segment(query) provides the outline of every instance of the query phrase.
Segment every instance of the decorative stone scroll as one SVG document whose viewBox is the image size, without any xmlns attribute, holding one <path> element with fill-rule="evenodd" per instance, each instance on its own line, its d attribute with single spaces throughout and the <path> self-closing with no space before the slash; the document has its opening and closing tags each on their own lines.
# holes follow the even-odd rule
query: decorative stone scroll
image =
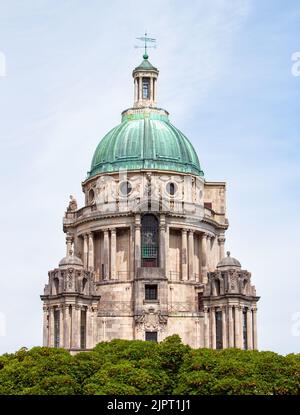
<svg viewBox="0 0 300 415">
<path fill-rule="evenodd" d="M 137 326 L 138 331 L 163 331 L 166 329 L 167 321 L 167 316 L 162 314 L 160 310 L 156 311 L 152 308 L 149 308 L 147 311 L 143 310 L 141 314 L 135 316 L 135 322 Z"/>
</svg>

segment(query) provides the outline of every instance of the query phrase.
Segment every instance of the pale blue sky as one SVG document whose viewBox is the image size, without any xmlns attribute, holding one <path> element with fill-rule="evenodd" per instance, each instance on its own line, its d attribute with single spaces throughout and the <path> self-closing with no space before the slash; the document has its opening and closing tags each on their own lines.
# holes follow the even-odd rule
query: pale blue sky
<svg viewBox="0 0 300 415">
<path fill-rule="evenodd" d="M 299 114 L 300 100 L 300 78 L 292 75 L 291 53 L 300 50 L 300 5 L 298 1 L 250 0 L 153 0 L 149 2 L 132 1 L 60 0 L 2 0 L 0 4 L 0 50 L 6 57 L 6 77 L 0 77 L 1 220 L 1 241 L 0 313 L 6 317 L 6 336 L 0 336 L 0 353 L 42 344 L 42 304 L 39 297 L 47 280 L 47 272 L 56 266 L 65 253 L 65 241 L 62 229 L 62 218 L 70 194 L 74 194 L 82 204 L 81 181 L 85 179 L 95 147 L 103 135 L 120 121 L 120 111 L 131 106 L 133 99 L 132 68 L 141 62 L 141 51 L 134 49 L 135 37 L 142 35 L 146 27 L 150 35 L 158 39 L 158 48 L 150 53 L 150 61 L 159 68 L 158 104 L 170 112 L 171 121 L 190 138 L 197 151 L 207 180 L 225 180 L 228 184 L 228 214 L 230 225 L 227 235 L 226 247 L 250 271 L 260 297 L 258 319 L 260 348 L 285 353 L 300 351 L 300 330 L 299 317 L 300 275 L 298 263 L 300 248 L 299 210 L 300 192 Z"/>
</svg>

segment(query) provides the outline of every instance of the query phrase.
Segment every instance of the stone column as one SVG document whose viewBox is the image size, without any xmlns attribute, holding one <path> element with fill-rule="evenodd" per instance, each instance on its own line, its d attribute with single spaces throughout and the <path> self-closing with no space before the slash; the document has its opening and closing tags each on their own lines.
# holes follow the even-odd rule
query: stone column
<svg viewBox="0 0 300 415">
<path fill-rule="evenodd" d="M 219 261 L 221 261 L 225 256 L 225 251 L 224 253 L 225 245 L 225 239 L 224 235 L 220 235 L 218 239 L 219 249 Z"/>
<path fill-rule="evenodd" d="M 104 279 L 108 280 L 109 278 L 109 233 L 108 229 L 105 229 L 104 232 L 104 248 L 103 252 L 104 264 Z"/>
<path fill-rule="evenodd" d="M 72 324 L 71 343 L 71 348 L 74 349 L 79 349 L 80 347 L 80 307 L 74 304 L 72 306 Z"/>
<path fill-rule="evenodd" d="M 86 348 L 89 349 L 93 348 L 94 344 L 93 339 L 93 330 L 94 316 L 94 312 L 92 311 L 92 307 L 88 306 L 86 312 Z"/>
<path fill-rule="evenodd" d="M 202 283 L 206 284 L 207 282 L 207 235 L 205 234 L 202 235 L 201 246 L 201 257 L 200 255 L 201 261 L 201 273 Z"/>
<path fill-rule="evenodd" d="M 66 256 L 70 256 L 72 253 L 72 246 L 73 238 L 71 234 L 67 233 L 66 240 Z"/>
<path fill-rule="evenodd" d="M 49 307 L 49 347 L 54 347 L 54 307 Z"/>
<path fill-rule="evenodd" d="M 187 251 L 187 231 L 186 229 L 182 229 L 182 250 L 181 255 L 182 253 L 182 258 L 181 263 L 182 261 L 182 280 L 186 281 L 188 278 L 188 274 Z"/>
<path fill-rule="evenodd" d="M 206 259 L 207 257 L 206 261 L 207 271 L 208 273 L 210 270 L 210 264 L 211 260 L 210 255 L 210 240 L 211 236 L 207 234 L 206 237 Z"/>
<path fill-rule="evenodd" d="M 93 235 L 91 231 L 88 235 L 88 268 L 91 272 L 94 268 L 94 246 Z"/>
<path fill-rule="evenodd" d="M 211 335 L 211 347 L 212 349 L 216 349 L 216 325 L 215 308 L 213 307 L 211 307 L 210 312 L 210 317 Z"/>
<path fill-rule="evenodd" d="M 135 238 L 134 232 L 135 234 L 134 225 L 130 226 L 130 259 L 129 274 L 128 279 L 130 279 L 134 277 L 135 267 L 135 246 L 134 242 Z"/>
<path fill-rule="evenodd" d="M 138 99 L 137 100 L 138 94 L 138 89 L 136 88 L 138 88 L 137 84 L 138 86 L 137 82 L 137 78 L 135 78 L 134 81 L 134 102 L 136 103 Z"/>
<path fill-rule="evenodd" d="M 229 342 L 228 347 L 233 348 L 234 346 L 234 331 L 233 314 L 233 308 L 232 306 L 228 306 L 228 315 L 229 333 Z"/>
<path fill-rule="evenodd" d="M 195 279 L 194 276 L 194 231 L 190 229 L 188 238 L 188 242 L 189 248 L 188 246 L 189 252 L 189 280 L 193 280 Z"/>
<path fill-rule="evenodd" d="M 139 79 L 139 101 L 143 100 L 142 99 L 142 77 L 137 78 Z"/>
<path fill-rule="evenodd" d="M 209 321 L 209 313 L 207 308 L 204 308 L 204 346 L 205 348 L 209 348 L 210 346 L 210 338 L 209 334 L 210 330 Z"/>
<path fill-rule="evenodd" d="M 48 307 L 44 306 L 43 309 L 43 346 L 45 347 L 49 347 L 49 327 L 50 329 L 49 320 L 49 316 Z"/>
<path fill-rule="evenodd" d="M 165 242 L 165 261 L 166 277 L 171 279 L 170 277 L 170 273 L 169 256 L 170 236 L 170 230 L 168 225 L 166 225 Z"/>
<path fill-rule="evenodd" d="M 256 350 L 257 350 L 257 310 L 258 309 L 254 308 L 252 310 L 252 316 L 253 334 L 253 349 Z"/>
<path fill-rule="evenodd" d="M 241 336 L 242 338 L 241 329 L 241 311 L 239 306 L 235 306 L 234 308 L 235 316 L 235 347 L 237 348 L 241 348 Z"/>
<path fill-rule="evenodd" d="M 87 269 L 88 267 L 88 235 L 86 234 L 84 234 L 83 239 L 84 237 L 83 250 L 83 258 L 84 268 Z"/>
<path fill-rule="evenodd" d="M 222 347 L 224 349 L 228 347 L 227 336 L 227 317 L 226 306 L 222 307 Z"/>
<path fill-rule="evenodd" d="M 62 348 L 64 347 L 65 340 L 64 339 L 64 305 L 60 305 L 58 309 L 59 309 L 59 347 Z"/>
<path fill-rule="evenodd" d="M 240 307 L 240 348 L 243 349 L 244 349 L 244 347 L 243 328 L 244 320 L 243 307 Z"/>
<path fill-rule="evenodd" d="M 64 347 L 67 349 L 69 349 L 71 345 L 71 319 L 69 305 L 65 305 L 64 310 Z"/>
<path fill-rule="evenodd" d="M 115 279 L 117 278 L 116 267 L 117 245 L 116 233 L 116 229 L 114 228 L 112 229 L 111 230 L 111 279 Z"/>
<path fill-rule="evenodd" d="M 139 214 L 138 213 L 135 217 L 135 273 L 137 273 L 137 269 L 141 267 L 141 218 Z"/>
<path fill-rule="evenodd" d="M 160 233 L 159 256 L 159 266 L 165 270 L 166 270 L 166 260 L 165 256 L 166 254 L 165 250 L 166 228 L 166 220 L 165 215 L 161 215 L 160 218 Z"/>
<path fill-rule="evenodd" d="M 253 348 L 253 339 L 252 332 L 253 334 L 252 319 L 252 312 L 250 308 L 247 308 L 247 348 L 248 350 L 252 350 Z"/>
</svg>

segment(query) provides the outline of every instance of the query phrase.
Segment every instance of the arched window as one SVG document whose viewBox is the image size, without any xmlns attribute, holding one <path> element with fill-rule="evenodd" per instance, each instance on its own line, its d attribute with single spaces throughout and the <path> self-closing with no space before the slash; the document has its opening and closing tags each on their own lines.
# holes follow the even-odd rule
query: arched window
<svg viewBox="0 0 300 415">
<path fill-rule="evenodd" d="M 248 283 L 247 279 L 244 279 L 243 282 L 243 294 L 247 294 L 247 283 Z"/>
<path fill-rule="evenodd" d="M 150 78 L 146 77 L 147 78 L 143 78 L 142 83 L 143 95 L 143 99 L 150 99 Z"/>
<path fill-rule="evenodd" d="M 87 283 L 87 279 L 85 277 L 82 281 L 82 291 L 85 295 L 85 291 Z"/>
<path fill-rule="evenodd" d="M 221 293 L 221 283 L 219 279 L 216 279 L 215 282 L 215 286 L 216 294 L 218 297 Z"/>
<path fill-rule="evenodd" d="M 54 278 L 53 282 L 54 284 L 54 295 L 58 295 L 59 291 L 59 280 L 58 278 Z"/>
<path fill-rule="evenodd" d="M 159 250 L 158 247 L 158 220 L 154 215 L 148 214 L 143 216 L 142 221 L 142 245 L 141 250 L 142 250 L 141 254 L 142 258 L 142 267 L 158 267 Z"/>
</svg>

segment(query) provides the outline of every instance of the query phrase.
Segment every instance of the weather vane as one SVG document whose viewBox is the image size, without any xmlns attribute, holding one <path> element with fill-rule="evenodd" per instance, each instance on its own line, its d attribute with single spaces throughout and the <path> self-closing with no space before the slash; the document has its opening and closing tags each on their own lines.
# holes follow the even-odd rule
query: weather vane
<svg viewBox="0 0 300 415">
<path fill-rule="evenodd" d="M 146 34 L 142 37 L 135 38 L 138 40 L 142 41 L 145 44 L 142 46 L 135 46 L 135 48 L 143 48 L 144 50 L 144 56 L 143 54 L 144 59 L 148 59 L 147 49 L 152 48 L 156 48 L 156 39 L 148 37 L 147 34 L 147 32 L 144 33 Z"/>
</svg>

